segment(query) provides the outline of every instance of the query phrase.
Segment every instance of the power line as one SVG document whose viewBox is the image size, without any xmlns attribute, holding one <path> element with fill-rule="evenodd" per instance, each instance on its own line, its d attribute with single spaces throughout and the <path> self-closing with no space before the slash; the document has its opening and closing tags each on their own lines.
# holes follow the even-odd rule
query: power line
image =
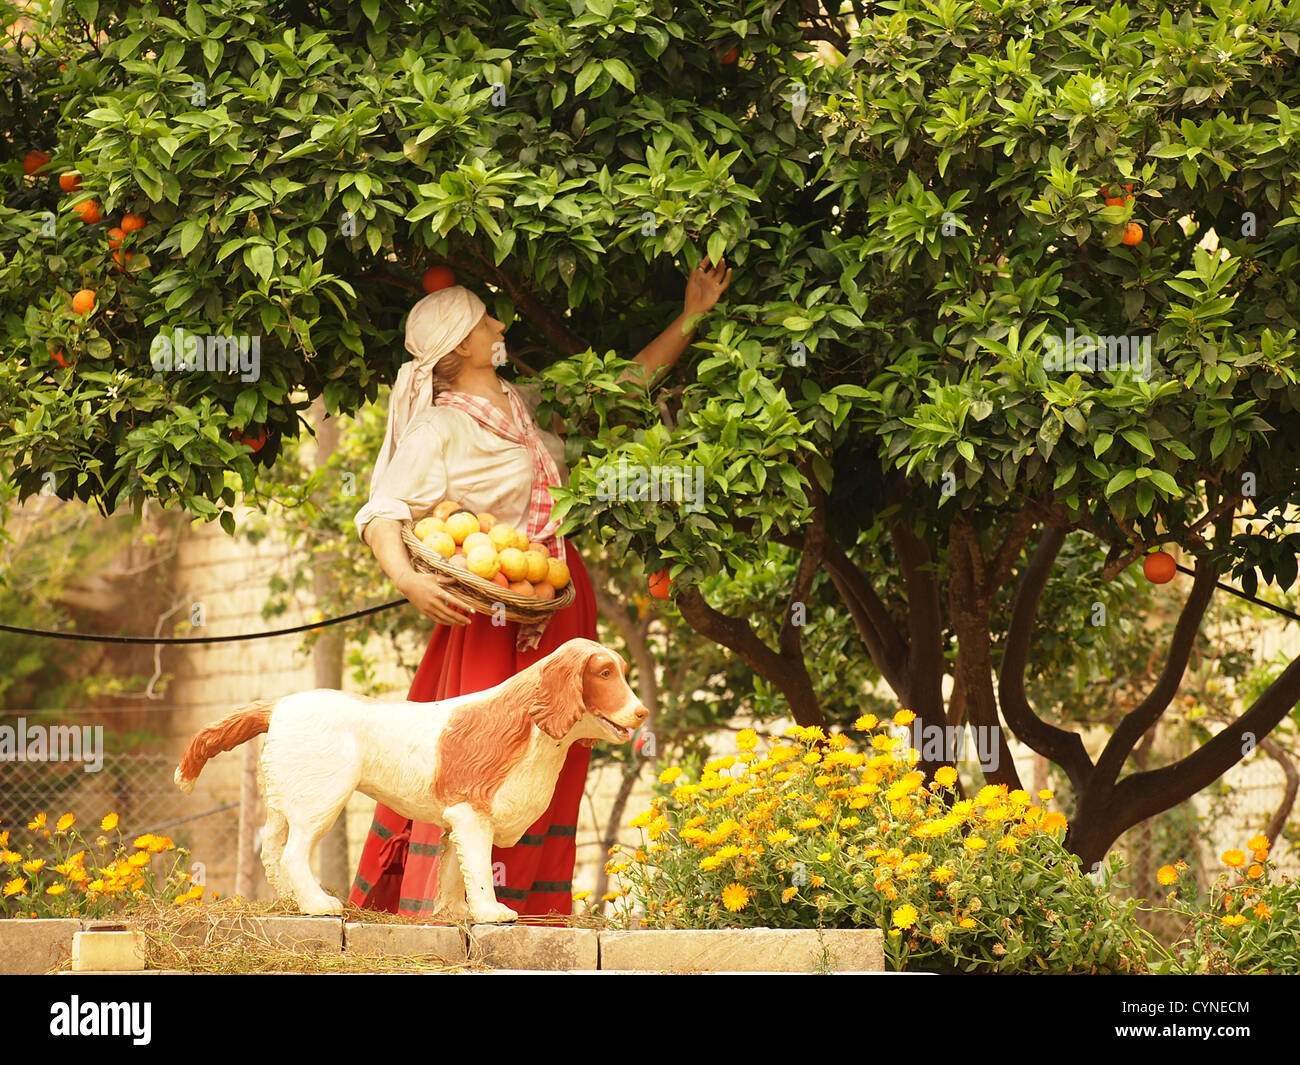
<svg viewBox="0 0 1300 1065">
<path fill-rule="evenodd" d="M 1221 582 L 1215 581 L 1216 587 L 1228 592 L 1233 595 L 1268 609 L 1291 620 L 1300 621 L 1300 615 L 1286 608 L 1264 601 Z M 1195 577 L 1194 571 L 1180 564 L 1176 564 L 1176 568 L 1187 575 Z"/>
<path fill-rule="evenodd" d="M 399 599 L 334 618 L 330 618 L 281 629 L 252 633 L 204 637 L 154 637 L 118 636 L 52 631 L 0 624 L 0 630 L 24 635 L 89 642 L 125 644 L 170 645 L 200 644 L 242 641 L 267 638 L 297 633 L 343 623 L 406 604 L 407 599 Z"/>
</svg>

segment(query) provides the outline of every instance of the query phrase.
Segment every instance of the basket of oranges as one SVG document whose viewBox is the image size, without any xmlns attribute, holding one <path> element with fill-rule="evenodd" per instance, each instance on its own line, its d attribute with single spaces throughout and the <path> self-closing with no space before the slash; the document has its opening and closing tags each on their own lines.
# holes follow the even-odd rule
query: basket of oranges
<svg viewBox="0 0 1300 1065">
<path fill-rule="evenodd" d="M 525 624 L 542 620 L 571 604 L 576 599 L 567 565 L 551 556 L 545 545 L 529 541 L 524 533 L 486 513 L 473 513 L 454 501 L 443 501 L 424 519 L 402 522 L 402 536 L 416 569 L 448 578 L 443 585 L 454 604 L 468 611 L 494 615 Z"/>
</svg>

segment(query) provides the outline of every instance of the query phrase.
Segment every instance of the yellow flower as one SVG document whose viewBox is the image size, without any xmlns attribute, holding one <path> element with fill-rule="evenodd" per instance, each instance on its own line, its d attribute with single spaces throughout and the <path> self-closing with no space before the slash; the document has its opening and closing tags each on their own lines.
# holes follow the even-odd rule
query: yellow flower
<svg viewBox="0 0 1300 1065">
<path fill-rule="evenodd" d="M 834 812 L 834 805 L 828 801 L 820 801 L 814 807 L 814 814 L 823 819 L 828 819 Z"/>
<path fill-rule="evenodd" d="M 9 831 L 7 830 L 0 832 L 0 848 L 7 847 L 9 836 Z"/>
<path fill-rule="evenodd" d="M 1247 843 L 1247 847 L 1252 850 L 1268 849 L 1270 845 L 1268 837 L 1262 834 L 1258 834 L 1250 839 Z"/>
<path fill-rule="evenodd" d="M 1057 828 L 1062 828 L 1067 827 L 1068 822 L 1064 816 L 1057 811 L 1049 811 L 1043 818 L 1041 824 L 1041 829 L 1046 832 L 1050 832 Z"/>
<path fill-rule="evenodd" d="M 1241 866 L 1245 863 L 1245 855 L 1241 850 L 1231 849 L 1223 853 L 1221 857 L 1224 864 L 1233 868 L 1237 868 Z"/>
<path fill-rule="evenodd" d="M 798 892 L 798 887 L 792 886 L 787 888 L 782 893 L 781 898 L 782 904 L 788 904 Z"/>
<path fill-rule="evenodd" d="M 1157 877 L 1158 881 L 1161 885 L 1168 886 L 1174 884 L 1178 879 L 1178 874 L 1173 866 L 1166 864 L 1157 871 Z"/>
<path fill-rule="evenodd" d="M 1263 866 L 1256 864 L 1250 866 L 1246 875 L 1251 879 L 1257 879 L 1263 875 L 1264 871 Z"/>
<path fill-rule="evenodd" d="M 617 892 L 610 892 L 601 897 L 601 902 L 609 902 L 617 900 L 620 896 L 621 893 Z"/>
<path fill-rule="evenodd" d="M 958 778 L 958 772 L 953 766 L 942 766 L 936 772 L 934 777 L 935 783 L 940 786 L 947 787 L 953 786 L 956 782 Z"/>
<path fill-rule="evenodd" d="M 724 907 L 729 911 L 737 912 L 746 908 L 750 899 L 750 893 L 748 889 L 738 883 L 733 882 L 724 889 L 721 896 Z"/>
<path fill-rule="evenodd" d="M 5 884 L 3 891 L 5 898 L 24 893 L 26 886 L 26 881 L 20 877 L 11 880 Z"/>
<path fill-rule="evenodd" d="M 144 851 L 138 851 L 127 859 L 128 865 L 138 868 L 143 866 L 149 863 L 150 857 L 148 853 Z"/>
<path fill-rule="evenodd" d="M 945 884 L 952 880 L 955 875 L 955 871 L 945 866 L 941 866 L 930 872 L 930 879 L 940 884 Z"/>
<path fill-rule="evenodd" d="M 794 839 L 793 834 L 787 829 L 782 828 L 767 835 L 768 844 L 777 845 L 789 842 Z"/>
<path fill-rule="evenodd" d="M 1253 911 L 1258 918 L 1267 919 L 1272 916 L 1272 910 L 1266 903 L 1261 902 L 1255 906 Z"/>
<path fill-rule="evenodd" d="M 813 751 L 806 754 L 803 758 L 803 762 L 810 765 L 818 763 L 821 759 L 821 755 L 814 751 Z"/>
<path fill-rule="evenodd" d="M 153 834 L 149 833 L 136 838 L 133 843 L 133 847 L 140 849 L 147 849 L 155 838 Z"/>
<path fill-rule="evenodd" d="M 1262 848 L 1254 851 L 1253 858 L 1258 862 L 1263 862 L 1267 860 L 1269 856 L 1269 850 L 1266 848 Z"/>
<path fill-rule="evenodd" d="M 820 774 L 814 778 L 814 784 L 819 787 L 824 787 L 830 783 L 831 777 L 825 774 Z"/>
<path fill-rule="evenodd" d="M 44 829 L 46 822 L 46 814 L 43 812 L 37 814 L 33 820 L 26 825 L 29 830 L 36 831 Z"/>
<path fill-rule="evenodd" d="M 630 827 L 641 828 L 647 826 L 655 816 L 655 811 L 652 809 L 646 809 L 634 817 L 630 823 Z"/>
<path fill-rule="evenodd" d="M 679 767 L 669 767 L 664 770 L 658 778 L 660 783 L 669 784 L 673 783 L 682 776 L 683 770 Z"/>
<path fill-rule="evenodd" d="M 102 831 L 110 831 L 116 828 L 119 822 L 119 815 L 115 812 L 109 812 L 101 821 L 100 826 Z"/>
<path fill-rule="evenodd" d="M 56 896 L 66 892 L 66 886 L 61 884 L 55 884 L 47 888 L 45 894 L 52 896 Z"/>
<path fill-rule="evenodd" d="M 910 904 L 905 903 L 895 909 L 893 916 L 893 924 L 896 929 L 910 929 L 915 925 L 918 915 L 916 908 Z"/>
<path fill-rule="evenodd" d="M 1019 846 L 1019 840 L 1012 836 L 1004 836 L 998 841 L 997 845 L 998 849 L 1006 853 L 1016 853 Z"/>
<path fill-rule="evenodd" d="M 706 857 L 699 862 L 698 866 L 699 870 L 707 872 L 715 869 L 722 864 L 722 859 L 715 854 Z"/>
<path fill-rule="evenodd" d="M 905 726 L 910 724 L 915 720 L 916 714 L 908 709 L 904 709 L 897 712 L 893 717 L 893 723 L 897 726 Z"/>
<path fill-rule="evenodd" d="M 59 833 L 64 832 L 74 824 L 75 820 L 75 815 L 69 812 L 61 816 L 56 823 L 55 831 Z"/>
<path fill-rule="evenodd" d="M 960 920 L 959 924 L 961 928 L 971 929 L 976 927 L 976 921 L 973 919 L 968 917 Z"/>
<path fill-rule="evenodd" d="M 1000 801 L 1002 796 L 1006 793 L 1007 789 L 1006 785 L 986 785 L 980 789 L 974 802 L 976 807 L 983 807 L 990 806 Z"/>
<path fill-rule="evenodd" d="M 1027 807 L 1031 804 L 1031 799 L 1027 792 L 1022 789 L 1015 789 L 1008 794 L 1007 800 L 1011 805 L 1022 808 Z"/>
<path fill-rule="evenodd" d="M 967 850 L 976 851 L 983 849 L 987 846 L 987 841 L 980 837 L 971 836 L 964 841 L 964 845 Z"/>
<path fill-rule="evenodd" d="M 805 818 L 796 823 L 795 827 L 800 830 L 807 831 L 822 827 L 822 823 L 819 818 L 812 817 Z"/>
<path fill-rule="evenodd" d="M 756 731 L 750 727 L 742 730 L 737 734 L 736 741 L 738 749 L 742 751 L 752 751 L 757 745 L 758 739 Z"/>
<path fill-rule="evenodd" d="M 714 856 L 721 861 L 725 861 L 740 856 L 742 852 L 741 847 L 734 845 L 727 845 L 718 850 Z"/>
<path fill-rule="evenodd" d="M 1226 926 L 1235 927 L 1245 924 L 1247 919 L 1244 915 L 1240 914 L 1227 915 L 1221 919 L 1221 923 Z"/>
<path fill-rule="evenodd" d="M 1036 794 L 1040 800 L 1047 801 L 1051 800 L 1054 796 L 1053 792 L 1047 789 L 1042 789 Z"/>
<path fill-rule="evenodd" d="M 576 901 L 583 901 L 591 896 L 592 892 L 588 890 L 584 890 L 574 893 L 572 897 Z"/>
<path fill-rule="evenodd" d="M 171 849 L 175 846 L 172 839 L 168 837 L 162 837 L 154 836 L 148 848 L 149 852 L 156 853 Z"/>
<path fill-rule="evenodd" d="M 860 823 L 860 818 L 853 816 L 842 818 L 839 822 L 839 827 L 846 829 L 854 827 Z"/>
<path fill-rule="evenodd" d="M 865 732 L 872 730 L 877 726 L 878 722 L 876 715 L 872 714 L 866 714 L 857 718 L 854 723 L 854 730 Z"/>
<path fill-rule="evenodd" d="M 22 865 L 23 870 L 30 873 L 34 873 L 39 871 L 46 865 L 46 860 L 42 858 L 40 859 L 33 859 L 26 862 Z"/>
<path fill-rule="evenodd" d="M 11 865 L 21 861 L 21 854 L 17 852 L 5 849 L 7 850 L 0 851 L 0 862 Z"/>
</svg>

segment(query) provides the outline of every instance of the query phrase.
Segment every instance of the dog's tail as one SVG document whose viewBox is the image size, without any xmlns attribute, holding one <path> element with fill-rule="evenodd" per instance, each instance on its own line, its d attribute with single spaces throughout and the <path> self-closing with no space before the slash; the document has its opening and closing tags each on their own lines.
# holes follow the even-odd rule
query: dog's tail
<svg viewBox="0 0 1300 1065">
<path fill-rule="evenodd" d="M 174 780 L 178 788 L 186 794 L 192 793 L 196 781 L 206 763 L 218 753 L 231 750 L 255 736 L 268 732 L 272 710 L 277 700 L 259 700 L 237 710 L 220 721 L 201 729 L 189 743 L 174 774 Z"/>
</svg>

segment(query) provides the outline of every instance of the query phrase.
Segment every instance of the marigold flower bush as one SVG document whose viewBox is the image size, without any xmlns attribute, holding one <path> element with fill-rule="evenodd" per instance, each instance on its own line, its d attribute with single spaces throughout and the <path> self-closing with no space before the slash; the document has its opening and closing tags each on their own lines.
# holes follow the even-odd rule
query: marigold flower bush
<svg viewBox="0 0 1300 1065">
<path fill-rule="evenodd" d="M 889 967 L 972 972 L 1144 972 L 1144 936 L 1133 917 L 1138 901 L 1112 899 L 1105 885 L 1086 876 L 1063 844 L 1065 817 L 1046 806 L 1052 795 L 986 785 L 974 798 L 956 799 L 957 771 L 944 766 L 929 787 L 916 765 L 919 755 L 871 714 L 856 721 L 862 748 L 855 751 L 848 735 L 795 726 L 763 754 L 753 729 L 738 734 L 738 753 L 708 762 L 695 782 L 674 766 L 659 777 L 672 790 L 631 821 L 643 833 L 642 845 L 606 865 L 625 885 L 615 894 L 626 918 L 636 910 L 646 926 L 659 928 L 766 927 L 881 928 Z M 905 726 L 915 716 L 904 709 L 891 724 Z"/>
<path fill-rule="evenodd" d="M 129 840 L 120 831 L 118 814 L 111 812 L 99 821 L 99 834 L 91 841 L 81 834 L 73 813 L 66 813 L 50 824 L 42 811 L 28 823 L 25 842 L 18 839 L 19 830 L 0 826 L 0 918 L 98 917 L 125 912 L 136 900 L 171 899 L 176 906 L 194 902 L 203 897 L 204 887 L 193 883 L 187 870 L 188 852 L 177 848 L 170 838 L 149 833 Z"/>
<path fill-rule="evenodd" d="M 1270 842 L 1267 836 L 1257 835 L 1247 842 L 1247 850 L 1230 849 L 1220 857 L 1228 871 L 1219 877 L 1203 902 L 1195 879 L 1185 875 L 1188 868 L 1182 861 L 1161 867 L 1156 875 L 1160 883 L 1171 888 L 1167 907 L 1187 921 L 1187 933 L 1159 967 L 1159 971 L 1187 973 L 1300 974 L 1300 883 L 1280 873 L 1269 858 Z"/>
</svg>

